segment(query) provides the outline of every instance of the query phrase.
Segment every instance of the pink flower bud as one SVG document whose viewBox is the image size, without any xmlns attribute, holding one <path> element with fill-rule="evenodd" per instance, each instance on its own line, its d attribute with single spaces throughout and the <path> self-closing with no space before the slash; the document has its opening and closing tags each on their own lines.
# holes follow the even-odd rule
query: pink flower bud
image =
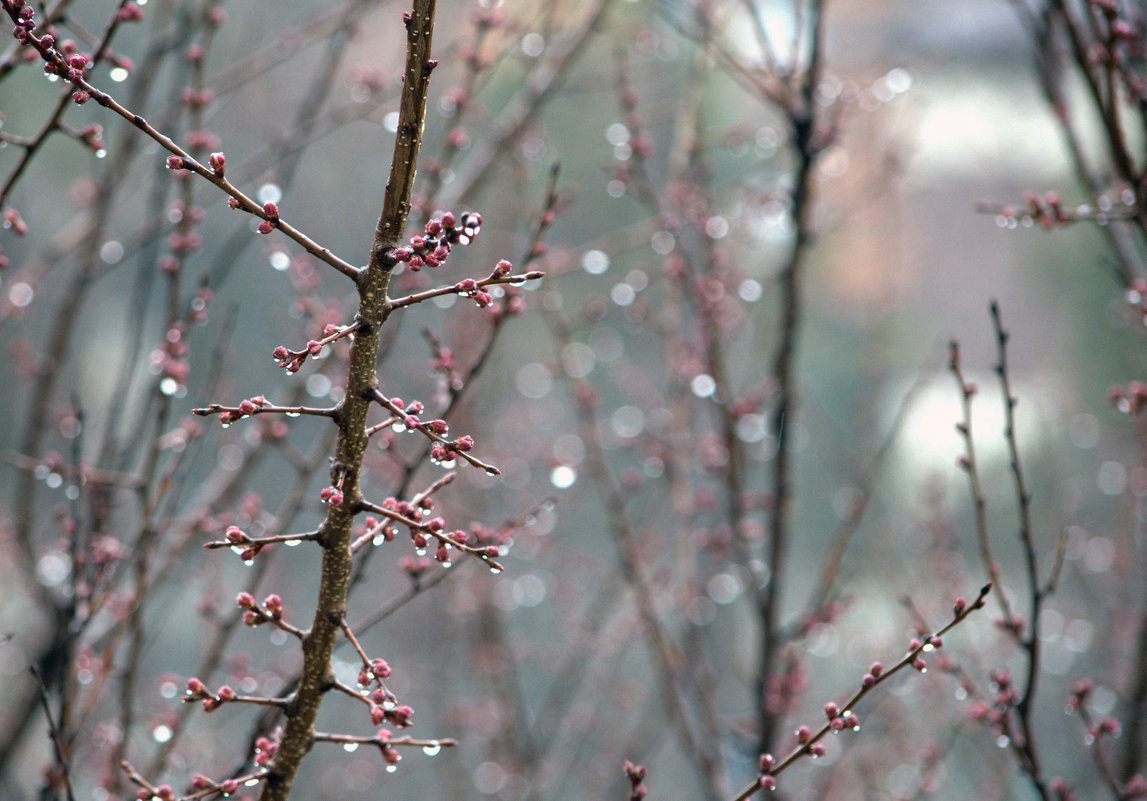
<svg viewBox="0 0 1147 801">
<path fill-rule="evenodd" d="M 776 789 L 776 781 L 774 777 L 770 775 L 761 776 L 760 785 L 763 789 L 772 791 Z"/>
<path fill-rule="evenodd" d="M 827 718 L 831 720 L 835 718 L 839 715 L 839 708 L 837 704 L 833 702 L 829 702 L 825 704 L 824 711 Z"/>
<path fill-rule="evenodd" d="M 263 205 L 263 212 L 268 218 L 275 219 L 279 216 L 279 211 L 276 203 L 272 202 L 268 202 Z"/>
<path fill-rule="evenodd" d="M 386 716 L 389 721 L 398 728 L 404 728 L 410 725 L 413 714 L 412 707 L 405 705 L 401 705 L 387 711 Z"/>
<path fill-rule="evenodd" d="M 236 599 L 236 603 L 240 608 L 247 609 L 255 609 L 255 599 L 249 592 L 240 592 Z"/>
<path fill-rule="evenodd" d="M 263 602 L 265 609 L 276 619 L 280 619 L 283 608 L 281 597 L 276 594 L 271 594 L 266 597 Z"/>
<path fill-rule="evenodd" d="M 274 229 L 272 223 L 266 220 L 262 220 L 257 227 L 257 231 L 261 234 L 266 235 L 270 234 Z"/>
<path fill-rule="evenodd" d="M 223 178 L 225 173 L 226 161 L 224 153 L 220 152 L 214 152 L 209 156 L 208 163 L 216 177 Z"/>
</svg>

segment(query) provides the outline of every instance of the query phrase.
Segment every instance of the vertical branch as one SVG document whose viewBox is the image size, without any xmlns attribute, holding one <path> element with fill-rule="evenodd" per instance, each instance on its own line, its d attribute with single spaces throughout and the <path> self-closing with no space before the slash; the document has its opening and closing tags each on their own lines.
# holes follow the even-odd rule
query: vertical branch
<svg viewBox="0 0 1147 801">
<path fill-rule="evenodd" d="M 1040 584 L 1037 561 L 1033 539 L 1030 509 L 1031 495 L 1027 488 L 1020 459 L 1015 429 L 1015 410 L 1018 400 L 1012 393 L 1008 369 L 1006 348 L 1009 334 L 1003 327 L 997 302 L 991 301 L 990 312 L 996 337 L 998 361 L 996 369 L 1004 396 L 1005 414 L 1004 436 L 1007 443 L 1019 514 L 1019 534 L 1029 583 L 1031 603 L 1029 624 L 1023 636 L 1017 625 L 1012 632 L 1027 655 L 1026 676 L 1021 697 L 1016 709 L 1023 741 L 1019 746 L 1022 752 L 1022 760 L 1041 797 L 1048 798 L 1035 746 L 1031 723 L 1031 708 L 1035 693 L 1040 664 L 1039 617 L 1046 590 Z"/>
<path fill-rule="evenodd" d="M 274 764 L 270 768 L 261 797 L 262 801 L 282 801 L 287 798 L 302 760 L 314 741 L 314 722 L 323 696 L 335 683 L 330 659 L 345 615 L 352 563 L 350 550 L 352 527 L 361 498 L 359 478 L 367 443 L 366 422 L 377 380 L 375 372 L 381 329 L 389 313 L 388 284 L 395 261 L 391 254 L 402 236 L 407 219 L 424 122 L 429 76 L 436 63 L 430 60 L 435 0 L 415 0 L 412 12 L 405 16 L 408 37 L 407 57 L 397 134 L 383 208 L 375 231 L 368 267 L 359 277 L 358 327 L 350 349 L 346 393 L 337 410 L 338 435 L 332 473 L 341 483 L 346 502 L 330 506 L 321 530 L 322 560 L 319 594 L 312 626 L 303 639 L 303 668 L 297 691 L 290 702 L 284 732 Z"/>
<path fill-rule="evenodd" d="M 779 719 L 768 710 L 768 684 L 776 664 L 781 642 L 779 599 L 783 588 L 784 562 L 790 523 L 792 499 L 789 445 L 796 404 L 796 382 L 794 372 L 802 308 L 801 285 L 802 269 L 813 234 L 812 172 L 819 152 L 817 137 L 815 90 L 820 81 L 823 53 L 823 0 L 811 0 L 808 7 L 809 43 L 807 65 L 800 78 L 799 97 L 792 97 L 787 109 L 793 132 L 797 163 L 792 194 L 792 212 L 795 230 L 790 253 L 778 279 L 782 317 L 780 341 L 774 360 L 773 375 L 778 394 L 771 424 L 778 440 L 772 480 L 773 506 L 768 519 L 768 562 L 771 573 L 770 579 L 758 594 L 757 605 L 761 626 L 760 651 L 756 678 L 758 711 L 762 716 L 758 742 L 760 752 L 770 751 Z"/>
<path fill-rule="evenodd" d="M 965 454 L 959 458 L 959 464 L 968 476 L 970 491 L 973 502 L 976 528 L 981 560 L 991 580 L 997 589 L 997 598 L 1005 623 L 1009 626 L 1014 625 L 1015 617 L 1001 583 L 999 568 L 992 553 L 987 524 L 986 503 L 981 484 L 972 428 L 972 399 L 978 390 L 974 383 L 966 381 L 961 368 L 960 349 L 957 340 L 952 340 L 949 345 L 949 367 L 959 387 L 963 413 L 963 420 L 955 425 L 965 444 Z"/>
</svg>

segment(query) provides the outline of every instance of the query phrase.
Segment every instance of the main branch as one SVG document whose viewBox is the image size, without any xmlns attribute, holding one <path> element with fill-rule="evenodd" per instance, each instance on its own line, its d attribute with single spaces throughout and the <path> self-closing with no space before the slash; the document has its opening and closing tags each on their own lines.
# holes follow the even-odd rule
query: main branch
<svg viewBox="0 0 1147 801">
<path fill-rule="evenodd" d="M 377 380 L 375 372 L 381 329 L 391 310 L 387 292 L 395 261 L 391 253 L 401 239 L 406 224 L 424 122 L 429 76 L 436 63 L 430 60 L 435 0 L 414 0 L 413 11 L 405 16 L 408 37 L 407 56 L 397 138 L 382 211 L 373 240 L 369 264 L 357 284 L 359 294 L 358 327 L 351 345 L 346 390 L 337 418 L 339 430 L 332 472 L 340 480 L 345 502 L 331 506 L 321 528 L 323 552 L 319 593 L 313 622 L 303 641 L 304 663 L 299 685 L 291 701 L 277 757 L 268 774 L 261 797 L 262 801 L 282 801 L 287 798 L 301 761 L 314 742 L 314 723 L 323 695 L 334 685 L 331 657 L 346 611 L 346 598 L 350 579 L 352 525 L 361 500 L 359 481 L 367 441 L 366 422 Z"/>
</svg>

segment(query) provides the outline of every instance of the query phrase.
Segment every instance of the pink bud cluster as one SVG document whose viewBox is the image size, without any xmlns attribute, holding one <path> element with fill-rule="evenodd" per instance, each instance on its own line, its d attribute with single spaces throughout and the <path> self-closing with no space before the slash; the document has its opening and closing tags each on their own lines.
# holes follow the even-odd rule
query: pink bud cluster
<svg viewBox="0 0 1147 801">
<path fill-rule="evenodd" d="M 281 598 L 276 594 L 268 595 L 260 605 L 250 593 L 242 592 L 236 597 L 236 605 L 245 610 L 243 618 L 245 624 L 254 627 L 270 621 L 281 621 L 283 617 L 283 607 Z"/>
<path fill-rule="evenodd" d="M 200 794 L 206 791 L 215 791 L 221 793 L 224 797 L 232 795 L 238 791 L 239 787 L 239 782 L 234 779 L 228 779 L 221 782 L 216 782 L 202 774 L 196 774 L 191 781 L 191 787 L 193 791 Z"/>
<path fill-rule="evenodd" d="M 212 712 L 224 703 L 235 701 L 238 696 L 229 685 L 222 685 L 215 693 L 211 693 L 200 679 L 193 677 L 186 682 L 186 691 L 183 697 L 184 702 L 202 701 L 203 709 L 207 712 Z"/>
<path fill-rule="evenodd" d="M 1083 709 L 1087 698 L 1093 688 L 1091 681 L 1087 679 L 1080 679 L 1075 682 L 1069 695 L 1065 711 L 1070 714 Z"/>
<path fill-rule="evenodd" d="M 256 739 L 255 746 L 254 763 L 260 767 L 266 768 L 270 765 L 278 751 L 279 744 L 268 737 L 260 737 Z"/>
<path fill-rule="evenodd" d="M 332 324 L 326 325 L 323 330 L 324 337 L 320 340 L 312 339 L 308 341 L 305 348 L 299 351 L 293 351 L 281 345 L 275 348 L 272 355 L 280 367 L 284 368 L 289 373 L 296 373 L 310 356 L 318 357 L 325 346 L 342 338 L 350 336 L 358 327 L 358 323 L 353 323 L 344 327 Z"/>
<path fill-rule="evenodd" d="M 44 62 L 44 72 L 50 75 L 57 75 L 72 84 L 75 89 L 72 98 L 75 103 L 82 104 L 91 99 L 91 92 L 83 84 L 86 72 L 92 65 L 90 55 L 76 52 L 75 43 L 67 39 L 56 48 L 56 36 L 52 29 L 40 36 L 34 34 L 37 27 L 34 8 L 23 0 L 2 0 L 1 5 L 15 25 L 13 32 L 14 38 L 23 45 L 33 48 Z"/>
<path fill-rule="evenodd" d="M 411 271 L 417 271 L 425 267 L 438 267 L 449 257 L 454 244 L 467 245 L 479 234 L 482 219 L 479 213 L 466 212 L 457 217 L 452 213 L 446 213 L 440 218 L 432 218 L 425 224 L 423 234 L 413 236 L 406 247 L 395 248 L 391 254 L 395 262 L 404 262 Z"/>
<path fill-rule="evenodd" d="M 271 233 L 279 224 L 279 211 L 277 205 L 273 202 L 268 202 L 263 205 L 262 211 L 266 218 L 257 227 L 258 232 L 265 235 Z"/>
<path fill-rule="evenodd" d="M 992 727 L 998 735 L 1006 736 L 1008 728 L 1008 717 L 1012 708 L 1020 701 L 1021 694 L 1018 688 L 1014 685 L 1010 672 L 1004 669 L 997 669 L 991 676 L 990 688 L 993 694 L 992 702 L 978 701 L 972 704 L 969 714 L 972 719 Z"/>
<path fill-rule="evenodd" d="M 449 462 L 455 459 L 457 453 L 470 451 L 474 446 L 474 440 L 470 435 L 465 435 L 451 442 L 436 442 L 431 449 L 431 459 L 437 462 Z"/>
<path fill-rule="evenodd" d="M 769 790 L 775 790 L 777 785 L 776 780 L 771 774 L 776 762 L 775 759 L 771 753 L 765 753 L 760 756 L 759 763 L 759 770 L 761 774 L 759 782 L 762 789 Z"/>
<path fill-rule="evenodd" d="M 1136 415 L 1143 410 L 1147 402 L 1147 384 L 1139 381 L 1132 381 L 1126 387 L 1115 385 L 1108 390 L 1108 398 L 1118 411 L 1130 415 Z"/>
<path fill-rule="evenodd" d="M 647 796 L 647 790 L 643 782 L 647 774 L 646 767 L 627 760 L 623 764 L 623 769 L 630 786 L 630 801 L 639 801 Z"/>
<path fill-rule="evenodd" d="M 254 414 L 259 410 L 270 404 L 263 395 L 258 395 L 240 402 L 237 408 L 223 412 L 219 416 L 220 423 L 225 427 L 238 420 Z"/>
<path fill-rule="evenodd" d="M 1062 225 L 1067 219 L 1063 210 L 1061 197 L 1057 192 L 1051 191 L 1041 194 L 1034 191 L 1024 192 L 1024 201 L 1027 207 L 1026 212 L 1044 228 L 1049 228 L 1058 225 Z"/>
<path fill-rule="evenodd" d="M 225 530 L 225 540 L 233 546 L 245 546 L 239 556 L 245 561 L 251 561 L 267 544 L 254 540 L 237 526 L 231 525 Z"/>
<path fill-rule="evenodd" d="M 178 389 L 182 389 L 185 385 L 191 368 L 187 360 L 188 348 L 185 340 L 186 326 L 181 322 L 176 321 L 167 332 L 163 344 L 151 352 L 150 359 L 153 372 L 175 381 Z"/>
<path fill-rule="evenodd" d="M 374 536 L 382 536 L 384 540 L 388 542 L 393 540 L 397 534 L 397 530 L 392 526 L 379 521 L 374 516 L 367 516 L 360 530 L 355 531 L 360 535 L 365 534 L 367 531 L 374 532 Z"/>
</svg>

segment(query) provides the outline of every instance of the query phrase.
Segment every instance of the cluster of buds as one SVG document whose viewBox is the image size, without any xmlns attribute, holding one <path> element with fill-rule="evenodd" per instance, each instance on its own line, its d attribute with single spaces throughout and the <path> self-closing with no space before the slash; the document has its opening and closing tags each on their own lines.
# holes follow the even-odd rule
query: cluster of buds
<svg viewBox="0 0 1147 801">
<path fill-rule="evenodd" d="M 390 496 L 385 499 L 381 504 L 382 508 L 390 512 L 396 513 L 406 518 L 416 520 L 420 520 L 425 512 L 433 508 L 433 500 L 429 497 L 422 498 L 416 504 Z"/>
<path fill-rule="evenodd" d="M 364 665 L 360 671 L 358 677 L 358 682 L 360 686 L 366 687 L 370 686 L 376 681 L 380 683 L 391 675 L 391 669 L 386 661 L 380 658 L 376 658 L 370 661 L 369 666 Z"/>
<path fill-rule="evenodd" d="M 219 421 L 223 427 L 227 427 L 234 422 L 256 413 L 260 409 L 268 405 L 267 399 L 262 395 L 258 395 L 248 399 L 243 400 L 235 409 L 226 411 L 219 415 Z"/>
<path fill-rule="evenodd" d="M 647 790 L 643 782 L 646 775 L 646 769 L 644 766 L 625 760 L 623 768 L 630 785 L 630 801 L 639 801 L 647 796 Z"/>
<path fill-rule="evenodd" d="M 371 718 L 374 725 L 380 725 L 384 723 L 389 723 L 397 728 L 401 729 L 412 725 L 413 709 L 407 705 L 394 705 L 392 696 L 384 690 L 375 690 L 372 694 L 372 699 L 376 696 L 382 697 L 382 702 L 371 704 Z"/>
<path fill-rule="evenodd" d="M 841 711 L 836 703 L 832 702 L 828 702 L 825 706 L 824 711 L 829 722 L 830 730 L 834 733 L 847 729 L 854 731 L 859 731 L 860 725 L 858 716 L 850 710 Z"/>
<path fill-rule="evenodd" d="M 190 370 L 187 360 L 188 348 L 184 338 L 186 331 L 183 322 L 176 322 L 167 332 L 162 346 L 154 350 L 150 355 L 152 372 L 174 381 L 178 391 L 184 387 Z"/>
<path fill-rule="evenodd" d="M 299 351 L 293 351 L 281 345 L 276 347 L 272 354 L 278 365 L 290 373 L 297 373 L 309 356 L 318 357 L 326 345 L 351 335 L 358 329 L 358 323 L 353 323 L 344 327 L 332 323 L 325 325 L 323 331 L 324 337 L 320 340 L 312 339 L 308 341 L 305 348 Z M 270 207 L 275 204 L 265 204 Z"/>
<path fill-rule="evenodd" d="M 1041 227 L 1048 228 L 1058 225 L 1062 225 L 1067 219 L 1063 209 L 1061 197 L 1057 192 L 1049 191 L 1041 195 L 1034 191 L 1027 191 L 1023 196 L 1026 206 L 1025 213 L 1038 223 Z"/>
<path fill-rule="evenodd" d="M 460 295 L 473 299 L 477 306 L 484 309 L 489 307 L 493 301 L 492 295 L 480 288 L 478 282 L 473 279 L 468 278 L 459 282 L 455 287 L 455 291 Z"/>
<path fill-rule="evenodd" d="M 881 662 L 875 661 L 870 665 L 869 669 L 862 678 L 861 683 L 864 688 L 869 688 L 874 687 L 884 671 L 884 667 Z"/>
<path fill-rule="evenodd" d="M 470 451 L 474 447 L 474 442 L 471 436 L 465 435 L 455 440 L 448 442 L 436 442 L 431 449 L 431 459 L 436 462 L 441 463 L 454 461 L 457 453 Z"/>
<path fill-rule="evenodd" d="M 144 12 L 140 5 L 135 2 L 129 1 L 120 6 L 115 17 L 118 22 L 141 22 L 144 18 Z"/>
<path fill-rule="evenodd" d="M 992 705 L 983 701 L 978 701 L 972 705 L 970 712 L 972 719 L 982 722 L 994 728 L 999 736 L 1007 736 L 1008 718 L 1009 712 L 1019 701 L 1021 697 L 1019 690 L 1013 683 L 1009 670 L 999 669 L 992 674 L 990 688 L 994 695 Z"/>
<path fill-rule="evenodd" d="M 1121 732 L 1121 724 L 1115 719 L 1109 716 L 1105 716 L 1098 721 L 1089 725 L 1085 739 L 1085 743 L 1089 745 L 1095 744 L 1104 736 L 1118 737 Z"/>
<path fill-rule="evenodd" d="M 63 43 L 57 50 L 55 34 L 48 32 L 38 37 L 35 32 L 37 26 L 34 9 L 23 0 L 3 0 L 2 6 L 15 25 L 13 35 L 20 44 L 33 48 L 44 62 L 44 70 L 46 74 L 59 76 L 75 86 L 75 91 L 72 97 L 77 104 L 82 104 L 91 98 L 91 94 L 82 84 L 87 70 L 92 64 L 89 56 L 75 51 L 74 43 L 69 42 Z"/>
<path fill-rule="evenodd" d="M 401 757 L 396 749 L 388 743 L 392 735 L 388 729 L 382 728 L 377 733 L 376 738 L 382 755 L 385 762 L 389 765 L 394 765 L 400 761 Z"/>
<path fill-rule="evenodd" d="M 276 203 L 272 202 L 266 202 L 263 206 L 262 210 L 266 218 L 260 222 L 257 228 L 258 232 L 265 235 L 270 233 L 279 225 L 279 211 Z"/>
<path fill-rule="evenodd" d="M 238 607 L 245 610 L 243 617 L 244 623 L 249 626 L 257 626 L 270 621 L 281 621 L 283 617 L 283 607 L 281 598 L 276 594 L 268 595 L 260 605 L 250 593 L 240 592 L 236 599 L 236 603 Z"/>
<path fill-rule="evenodd" d="M 379 544 L 380 541 L 392 541 L 397 535 L 397 530 L 392 526 L 380 521 L 372 516 L 367 516 L 362 524 L 361 528 L 356 529 L 356 535 L 362 535 L 369 531 L 374 533 L 375 544 Z"/>
<path fill-rule="evenodd" d="M 937 636 L 931 636 L 927 641 L 923 642 L 915 637 L 909 641 L 909 652 L 930 652 L 942 647 L 942 639 Z M 927 664 L 920 654 L 916 653 L 910 665 L 916 670 L 921 673 L 927 672 Z"/>
<path fill-rule="evenodd" d="M 395 261 L 405 263 L 411 271 L 417 271 L 425 267 L 436 267 L 442 264 L 449 256 L 454 244 L 467 245 L 479 234 L 482 220 L 480 214 L 467 212 L 457 217 L 452 213 L 446 213 L 440 218 L 432 218 L 424 225 L 424 234 L 412 236 L 407 247 L 395 248 L 391 255 Z"/>
<path fill-rule="evenodd" d="M 759 765 L 760 778 L 759 783 L 762 789 L 770 790 L 775 790 L 777 785 L 776 780 L 771 774 L 776 762 L 774 756 L 770 753 L 765 753 L 760 756 Z"/>
<path fill-rule="evenodd" d="M 1120 412 L 1130 415 L 1137 415 L 1147 404 L 1147 384 L 1137 381 L 1132 381 L 1126 387 L 1115 385 L 1108 390 L 1108 399 Z"/>
<path fill-rule="evenodd" d="M 266 737 L 258 737 L 255 743 L 255 749 L 254 760 L 255 764 L 261 767 L 268 767 L 277 753 L 279 747 L 278 743 Z"/>
<path fill-rule="evenodd" d="M 252 560 L 261 551 L 265 544 L 254 540 L 237 526 L 231 525 L 225 530 L 225 538 L 227 542 L 231 544 L 232 548 L 238 550 L 243 561 L 248 562 Z"/>
<path fill-rule="evenodd" d="M 103 126 L 94 123 L 86 126 L 79 131 L 79 139 L 90 149 L 94 152 L 99 153 L 105 150 L 106 146 L 103 140 Z"/>
<path fill-rule="evenodd" d="M 28 228 L 27 224 L 16 210 L 10 207 L 4 209 L 3 218 L 0 224 L 4 229 L 13 231 L 15 235 L 22 236 L 27 233 Z"/>
<path fill-rule="evenodd" d="M 1087 679 L 1080 679 L 1075 682 L 1069 695 L 1065 709 L 1066 714 L 1073 714 L 1074 712 L 1084 710 L 1084 705 L 1093 688 L 1091 681 Z"/>
<path fill-rule="evenodd" d="M 224 703 L 233 701 L 238 697 L 229 685 L 222 685 L 215 693 L 211 693 L 200 679 L 193 677 L 186 682 L 186 691 L 183 697 L 184 702 L 202 701 L 203 709 L 207 712 L 212 712 Z"/>
<path fill-rule="evenodd" d="M 239 787 L 239 782 L 234 779 L 228 779 L 221 782 L 216 782 L 202 774 L 196 774 L 191 781 L 191 789 L 197 793 L 203 793 L 207 791 L 215 791 L 220 793 L 225 797 L 232 795 L 238 791 Z"/>
<path fill-rule="evenodd" d="M 170 785 L 165 784 L 157 786 L 154 790 L 148 788 L 142 788 L 137 792 L 136 796 L 139 801 L 150 801 L 153 799 L 160 801 L 175 801 L 176 796 L 173 789 Z"/>
<path fill-rule="evenodd" d="M 810 728 L 805 725 L 800 725 L 794 734 L 798 745 L 803 746 L 807 746 L 806 751 L 810 757 L 815 759 L 822 757 L 826 754 L 826 749 L 822 742 L 811 742 L 813 734 Z"/>
<path fill-rule="evenodd" d="M 322 502 L 334 507 L 338 507 L 342 505 L 344 501 L 344 496 L 341 489 L 343 478 L 341 475 L 334 485 L 323 488 L 320 492 L 320 498 Z"/>
</svg>

